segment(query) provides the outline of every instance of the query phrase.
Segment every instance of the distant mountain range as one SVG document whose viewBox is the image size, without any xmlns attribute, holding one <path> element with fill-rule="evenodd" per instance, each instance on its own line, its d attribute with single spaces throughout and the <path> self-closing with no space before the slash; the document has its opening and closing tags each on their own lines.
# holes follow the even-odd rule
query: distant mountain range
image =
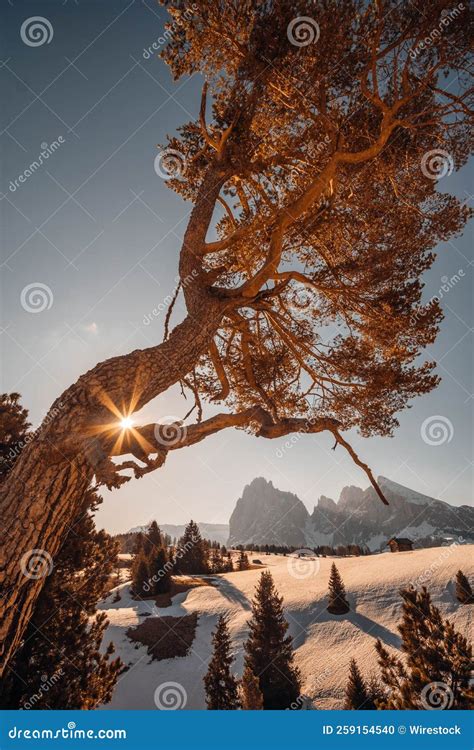
<svg viewBox="0 0 474 750">
<path fill-rule="evenodd" d="M 344 487 L 337 502 L 321 495 L 311 515 L 301 500 L 293 493 L 280 490 L 262 477 L 255 479 L 243 489 L 242 496 L 237 502 L 228 524 L 197 523 L 203 537 L 226 545 L 251 544 L 267 544 L 286 545 L 301 548 L 326 545 L 353 544 L 367 545 L 372 551 L 382 548 L 391 536 L 407 537 L 423 546 L 448 540 L 474 543 L 474 508 L 466 505 L 457 507 L 417 492 L 380 475 L 378 482 L 389 502 L 389 506 L 383 505 L 371 486 L 365 490 L 355 486 Z M 174 538 L 182 537 L 185 525 L 160 524 L 161 530 Z M 127 533 L 135 533 L 146 530 L 147 526 L 136 526 Z"/>
<path fill-rule="evenodd" d="M 299 498 L 292 493 L 279 490 L 263 478 L 257 478 L 246 486 L 230 518 L 229 531 L 229 544 L 271 544 L 295 546 L 300 548 L 324 545 L 334 546 L 340 544 L 365 544 L 372 550 L 380 550 L 391 536 L 402 536 L 425 543 L 431 541 L 456 540 L 474 543 L 474 508 L 466 505 L 456 507 L 417 492 L 381 476 L 377 480 L 389 502 L 389 506 L 383 505 L 372 487 L 363 490 L 355 485 L 343 488 L 337 503 L 329 497 L 321 496 L 311 515 Z"/>
</svg>

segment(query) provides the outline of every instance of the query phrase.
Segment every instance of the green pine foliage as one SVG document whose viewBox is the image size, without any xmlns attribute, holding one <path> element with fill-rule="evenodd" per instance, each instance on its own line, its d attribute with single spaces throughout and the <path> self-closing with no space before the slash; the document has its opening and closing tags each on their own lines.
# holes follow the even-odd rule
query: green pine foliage
<svg viewBox="0 0 474 750">
<path fill-rule="evenodd" d="M 30 424 L 28 421 L 28 411 L 22 407 L 20 401 L 20 394 L 16 393 L 5 394 L 0 394 L 0 482 L 6 477 L 13 467 L 23 448 L 30 436 L 29 432 Z"/>
<path fill-rule="evenodd" d="M 294 655 L 291 636 L 287 634 L 288 626 L 283 614 L 283 599 L 278 595 L 271 573 L 263 571 L 259 580 L 252 606 L 252 617 L 248 624 L 250 629 L 249 636 L 245 644 L 245 665 L 258 677 L 260 689 L 262 693 L 264 709 L 285 709 L 295 702 L 300 694 L 300 674 L 294 663 Z"/>
<path fill-rule="evenodd" d="M 186 527 L 183 535 L 178 542 L 175 558 L 175 571 L 180 574 L 205 574 L 210 572 L 209 553 L 209 548 L 207 543 L 202 537 L 197 524 L 192 519 Z"/>
<path fill-rule="evenodd" d="M 250 568 L 248 556 L 242 549 L 237 560 L 237 569 L 241 571 L 249 569 L 249 566 Z"/>
<path fill-rule="evenodd" d="M 231 640 L 226 616 L 220 616 L 215 630 L 212 637 L 213 652 L 204 681 L 206 696 L 206 702 L 208 710 L 234 710 L 239 708 L 238 685 L 237 680 L 230 671 L 234 658 L 231 652 Z"/>
<path fill-rule="evenodd" d="M 332 563 L 329 584 L 329 590 L 327 611 L 337 615 L 346 614 L 350 609 L 348 601 L 347 603 L 345 588 L 341 576 L 334 562 Z"/>
<path fill-rule="evenodd" d="M 263 710 L 263 695 L 260 689 L 258 678 L 256 676 L 248 666 L 246 666 L 241 680 L 239 688 L 241 707 L 244 710 Z"/>
<path fill-rule="evenodd" d="M 137 535 L 134 558 L 132 564 L 132 590 L 135 596 L 143 598 L 150 597 L 169 592 L 171 587 L 171 575 L 173 566 L 164 537 L 161 532 L 156 521 L 153 521 L 145 534 L 141 533 Z"/>
<path fill-rule="evenodd" d="M 402 621 L 398 628 L 402 638 L 402 650 L 406 656 L 404 661 L 389 653 L 379 639 L 376 644 L 382 680 L 388 690 L 384 700 L 377 704 L 379 708 L 400 710 L 433 708 L 466 709 L 474 705 L 474 693 L 469 683 L 472 665 L 472 648 L 465 637 L 456 630 L 451 622 L 443 619 L 438 608 L 431 603 L 431 597 L 424 586 L 420 592 L 411 587 L 400 592 L 403 600 Z"/>
<path fill-rule="evenodd" d="M 349 669 L 349 676 L 348 683 L 346 687 L 344 710 L 372 710 L 376 708 L 372 698 L 370 690 L 366 684 L 361 674 L 355 659 L 351 659 Z"/>
<path fill-rule="evenodd" d="M 456 575 L 456 597 L 458 601 L 462 604 L 469 604 L 474 603 L 474 595 L 470 584 L 467 578 L 463 572 L 459 570 Z"/>
</svg>

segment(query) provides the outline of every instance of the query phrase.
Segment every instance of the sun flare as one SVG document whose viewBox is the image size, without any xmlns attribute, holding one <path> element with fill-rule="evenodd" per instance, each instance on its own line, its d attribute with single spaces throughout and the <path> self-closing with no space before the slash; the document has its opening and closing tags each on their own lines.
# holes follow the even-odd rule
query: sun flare
<svg viewBox="0 0 474 750">
<path fill-rule="evenodd" d="M 120 420 L 120 425 L 123 431 L 131 428 L 133 425 L 133 420 L 131 417 L 128 416 L 124 417 Z"/>
</svg>

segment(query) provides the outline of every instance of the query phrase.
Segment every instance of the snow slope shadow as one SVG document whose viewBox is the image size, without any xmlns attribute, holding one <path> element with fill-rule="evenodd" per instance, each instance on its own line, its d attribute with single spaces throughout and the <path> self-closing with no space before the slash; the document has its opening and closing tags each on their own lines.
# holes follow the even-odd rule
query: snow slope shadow
<svg viewBox="0 0 474 750">
<path fill-rule="evenodd" d="M 346 614 L 342 615 L 334 615 L 330 613 L 324 607 L 315 614 L 313 609 L 309 616 L 303 618 L 294 612 L 291 619 L 304 629 L 293 636 L 293 644 L 295 648 L 300 648 L 310 636 L 310 628 L 314 625 L 326 623 L 340 623 L 345 626 L 351 625 L 375 639 L 380 639 L 385 645 L 400 649 L 401 641 L 400 637 L 395 633 L 383 625 L 373 620 L 359 612 L 351 610 Z M 341 636 L 348 637 L 345 627 L 341 627 Z M 317 629 L 311 633 L 311 638 L 317 634 Z"/>
<path fill-rule="evenodd" d="M 349 612 L 346 617 L 351 622 L 357 627 L 362 630 L 367 634 L 379 639 L 387 645 L 395 648 L 400 649 L 401 641 L 401 637 L 384 626 L 369 618 L 359 612 Z"/>
<path fill-rule="evenodd" d="M 240 605 L 244 610 L 251 610 L 251 604 L 249 600 L 242 591 L 235 586 L 230 580 L 222 578 L 218 580 L 217 587 L 220 593 L 227 599 L 232 602 Z"/>
</svg>

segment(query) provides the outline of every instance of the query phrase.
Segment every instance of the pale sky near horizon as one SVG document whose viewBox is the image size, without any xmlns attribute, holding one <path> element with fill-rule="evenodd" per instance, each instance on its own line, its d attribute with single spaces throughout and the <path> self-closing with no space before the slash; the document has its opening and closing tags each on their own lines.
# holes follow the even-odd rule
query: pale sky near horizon
<svg viewBox="0 0 474 750">
<path fill-rule="evenodd" d="M 85 371 L 108 357 L 161 342 L 164 314 L 152 315 L 175 286 L 179 248 L 190 206 L 173 193 L 153 169 L 158 146 L 166 136 L 198 113 L 201 85 L 199 76 L 174 82 L 161 59 L 143 54 L 163 34 L 164 9 L 152 1 L 114 0 L 104 3 L 43 0 L 40 12 L 37 2 L 18 0 L 3 7 L 1 85 L 5 106 L 1 115 L 2 185 L 2 391 L 19 391 L 36 427 L 55 398 Z M 242 488 L 257 476 L 264 476 L 278 487 L 296 493 L 311 511 L 320 494 L 337 499 L 344 485 L 368 486 L 367 478 L 339 448 L 333 453 L 330 435 L 304 436 L 273 441 L 257 439 L 236 430 L 214 436 L 194 447 L 170 453 L 165 467 L 112 493 L 104 491 L 104 502 L 98 513 L 98 525 L 117 533 L 155 518 L 161 523 L 184 523 L 192 517 L 200 521 L 226 523 Z M 442 302 L 445 314 L 439 338 L 426 355 L 436 361 L 442 382 L 436 391 L 413 402 L 412 408 L 400 415 L 400 427 L 392 439 L 350 437 L 358 453 L 375 471 L 421 492 L 457 505 L 472 503 L 472 230 L 440 246 L 437 262 L 426 276 L 426 300 L 441 290 L 446 276 L 449 280 Z M 155 421 L 164 416 L 183 416 L 189 409 L 176 388 L 146 406 L 137 421 Z M 49 42 L 34 47 L 21 40 L 22 23 L 39 13 L 50 22 Z M 467 168 L 439 181 L 439 190 L 454 192 L 472 205 L 472 178 Z M 25 309 L 26 287 L 46 284 L 47 308 L 37 314 Z M 20 184 L 18 178 L 48 143 L 60 144 L 44 164 Z M 421 438 L 423 423 L 433 418 L 445 427 L 444 439 L 432 435 L 433 446 Z M 175 321 L 185 312 L 180 298 Z"/>
</svg>

